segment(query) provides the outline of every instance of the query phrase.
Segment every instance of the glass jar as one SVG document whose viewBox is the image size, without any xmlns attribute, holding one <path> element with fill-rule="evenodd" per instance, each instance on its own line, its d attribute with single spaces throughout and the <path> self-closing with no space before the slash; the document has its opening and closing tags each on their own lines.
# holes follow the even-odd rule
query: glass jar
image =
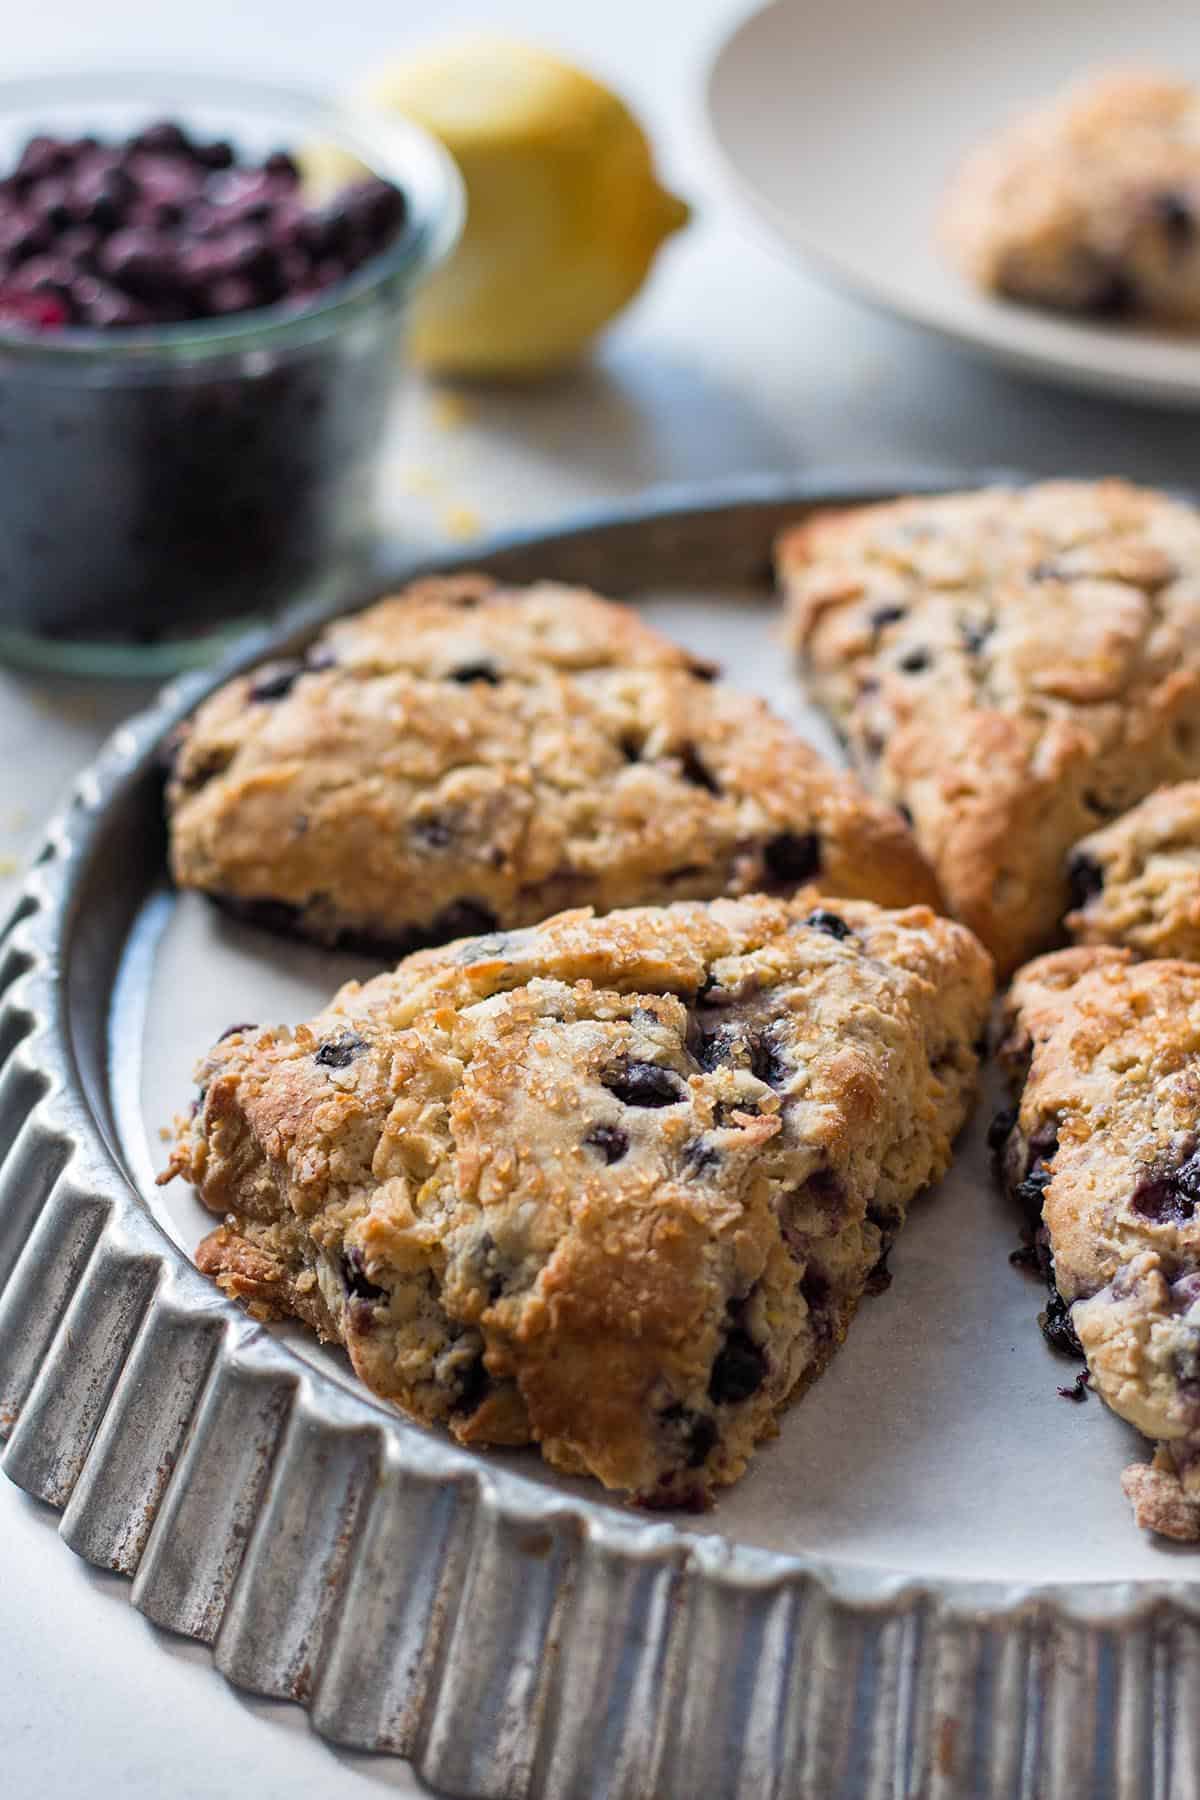
<svg viewBox="0 0 1200 1800">
<path fill-rule="evenodd" d="M 0 84 L 0 168 L 12 168 L 26 139 L 39 132 L 117 140 L 167 116 L 196 136 L 229 139 L 240 157 L 263 158 L 274 150 L 328 145 L 404 191 L 407 215 L 395 242 L 300 309 L 285 302 L 225 318 L 104 332 L 70 327 L 42 333 L 0 327 L 0 658 L 70 672 L 163 673 L 205 659 L 234 630 L 345 578 L 370 541 L 379 449 L 403 363 L 399 350 L 406 307 L 419 280 L 451 246 L 462 218 L 461 185 L 451 160 L 429 136 L 399 120 L 344 110 L 311 97 L 239 79 L 144 72 L 51 76 Z"/>
</svg>

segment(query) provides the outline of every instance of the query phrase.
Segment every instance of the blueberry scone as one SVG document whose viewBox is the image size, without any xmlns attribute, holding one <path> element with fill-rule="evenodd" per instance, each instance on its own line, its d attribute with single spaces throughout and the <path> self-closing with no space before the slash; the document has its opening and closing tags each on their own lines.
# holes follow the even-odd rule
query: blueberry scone
<svg viewBox="0 0 1200 1800">
<path fill-rule="evenodd" d="M 1113 1410 L 1157 1443 L 1153 1463 L 1129 1468 L 1122 1479 L 1139 1523 L 1170 1538 L 1200 1539 L 1200 1098 L 1200 967 L 1177 960 L 1136 961 L 1128 950 L 1090 945 L 1061 951 L 1033 962 L 1019 974 L 1009 994 L 1002 1056 L 1020 1096 L 1016 1111 L 999 1119 L 994 1135 L 1009 1188 L 1040 1212 L 1056 1291 L 1090 1371 L 1091 1384 Z"/>
<path fill-rule="evenodd" d="M 1067 916 L 1067 927 L 1076 942 L 1124 944 L 1143 957 L 1168 957 L 1200 962 L 1200 780 L 1159 789 L 1127 814 L 1081 841 L 1072 852 L 1068 867 L 1074 910 Z"/>
<path fill-rule="evenodd" d="M 1066 857 L 1076 842 L 1162 784 L 1200 775 L 1200 512 L 1162 494 L 1111 481 L 1046 483 L 1019 490 L 998 488 L 815 514 L 783 537 L 778 551 L 794 636 L 808 678 L 845 738 L 852 759 L 880 796 L 907 811 L 951 908 L 993 952 L 1003 975 L 1053 942 L 1069 902 Z"/>
<path fill-rule="evenodd" d="M 976 1048 L 991 993 L 991 963 L 971 934 L 922 906 L 895 912 L 806 892 L 787 901 L 763 896 L 593 915 L 589 910 L 411 955 L 393 972 L 344 987 L 323 1014 L 293 1030 L 235 1026 L 201 1063 L 194 1113 L 181 1121 L 165 1180 L 184 1174 L 224 1222 L 199 1248 L 198 1265 L 261 1318 L 289 1314 L 345 1347 L 362 1381 L 421 1421 L 448 1426 L 464 1444 L 538 1445 L 547 1461 L 657 1506 L 698 1506 L 739 1475 L 785 1401 L 818 1375 L 839 1343 L 913 1196 L 943 1171 L 976 1085 Z"/>
<path fill-rule="evenodd" d="M 323 942 L 403 951 L 471 932 L 531 923 L 573 904 L 599 908 L 754 891 L 790 892 L 803 882 L 893 905 L 936 900 L 936 886 L 902 819 L 824 761 L 760 701 L 711 682 L 711 672 L 624 607 L 551 583 L 512 591 L 466 576 L 427 582 L 328 628 L 303 660 L 263 667 L 219 690 L 184 730 L 168 786 L 172 870 L 180 886 L 203 889 L 236 909 Z"/>
<path fill-rule="evenodd" d="M 977 150 L 964 165 L 951 190 L 943 222 L 946 247 L 976 286 L 1024 302 L 1092 317 L 1157 319 L 1194 326 L 1200 322 L 1200 93 L 1192 84 L 1160 74 L 1130 70 L 1107 72 L 1080 83 Z"/>
</svg>

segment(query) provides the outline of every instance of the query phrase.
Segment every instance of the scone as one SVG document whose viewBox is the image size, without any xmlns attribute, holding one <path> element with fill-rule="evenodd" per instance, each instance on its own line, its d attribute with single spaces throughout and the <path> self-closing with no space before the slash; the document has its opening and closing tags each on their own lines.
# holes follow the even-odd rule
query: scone
<svg viewBox="0 0 1200 1800">
<path fill-rule="evenodd" d="M 420 952 L 365 985 L 348 984 L 321 1016 L 293 1030 L 235 1026 L 199 1066 L 200 1100 L 179 1129 L 166 1179 L 184 1174 L 224 1222 L 199 1248 L 197 1264 L 261 1318 L 290 1313 L 346 1347 L 358 1376 L 378 1394 L 469 1444 L 538 1444 L 546 1461 L 657 1506 L 702 1506 L 714 1486 L 735 1480 L 786 1400 L 818 1375 L 839 1343 L 914 1194 L 942 1173 L 975 1088 L 978 1040 L 992 989 L 989 959 L 969 933 L 923 907 L 888 913 L 863 902 L 827 902 L 811 891 L 786 901 L 761 896 L 610 913 L 568 912 L 539 926 Z"/>
<path fill-rule="evenodd" d="M 1160 74 L 1132 70 L 1103 73 L 1074 87 L 980 148 L 965 163 L 949 194 L 942 227 L 947 249 L 977 286 L 1024 302 L 1094 317 L 1143 317 L 1194 326 L 1200 322 L 1200 92 L 1189 83 Z"/>
<path fill-rule="evenodd" d="M 711 672 L 624 607 L 548 582 L 517 591 L 463 576 L 425 583 L 328 628 L 303 660 L 261 668 L 218 691 L 183 731 L 168 788 L 172 869 L 179 886 L 201 889 L 266 923 L 318 940 L 397 953 L 467 933 L 533 923 L 564 907 L 587 904 L 606 911 L 622 905 L 757 891 L 790 892 L 804 882 L 889 905 L 936 901 L 936 885 L 901 818 L 824 761 L 760 701 L 711 682 Z"/>
<path fill-rule="evenodd" d="M 852 758 L 881 797 L 907 810 L 951 908 L 992 950 L 1003 975 L 1054 941 L 1069 903 L 1066 858 L 1078 840 L 1164 783 L 1200 775 L 1200 513 L 1165 495 L 1111 480 L 990 489 L 816 514 L 783 536 L 778 557 L 795 642 L 813 689 L 844 735 Z"/>
<path fill-rule="evenodd" d="M 1200 967 L 1175 960 L 1135 961 L 1128 950 L 1098 946 L 1069 949 L 1035 961 L 1019 974 L 1008 997 L 1002 1057 L 1020 1097 L 1015 1115 L 1002 1117 L 994 1134 L 1009 1187 L 1025 1202 L 1040 1206 L 1055 1284 L 1090 1371 L 1091 1384 L 1113 1410 L 1157 1443 L 1153 1464 L 1128 1468 L 1122 1480 L 1139 1523 L 1170 1538 L 1200 1539 L 1200 1181 Z"/>
<path fill-rule="evenodd" d="M 1082 840 L 1069 857 L 1068 872 L 1075 909 L 1067 916 L 1067 927 L 1076 942 L 1126 945 L 1142 957 L 1168 957 L 1200 962 L 1200 780 L 1160 789 L 1112 824 Z"/>
</svg>

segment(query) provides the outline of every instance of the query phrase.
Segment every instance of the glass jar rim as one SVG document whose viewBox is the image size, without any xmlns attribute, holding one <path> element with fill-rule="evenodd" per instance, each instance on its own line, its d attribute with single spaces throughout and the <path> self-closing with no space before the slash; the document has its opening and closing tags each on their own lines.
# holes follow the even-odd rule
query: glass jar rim
<svg viewBox="0 0 1200 1800">
<path fill-rule="evenodd" d="M 466 212 L 463 184 L 454 160 L 434 137 L 412 121 L 368 106 L 215 69 L 200 73 L 150 63 L 75 69 L 68 73 L 33 73 L 0 81 L 0 116 L 43 107 L 56 110 L 76 99 L 81 104 L 142 100 L 162 111 L 162 90 L 169 89 L 172 102 L 295 114 L 298 134 L 334 144 L 403 190 L 407 203 L 406 220 L 393 243 L 302 308 L 282 302 L 217 319 L 176 322 L 115 332 L 72 327 L 49 333 L 7 328 L 0 332 L 0 359 L 47 363 L 133 363 L 158 359 L 186 362 L 308 342 L 338 331 L 378 301 L 398 299 L 454 247 Z"/>
</svg>

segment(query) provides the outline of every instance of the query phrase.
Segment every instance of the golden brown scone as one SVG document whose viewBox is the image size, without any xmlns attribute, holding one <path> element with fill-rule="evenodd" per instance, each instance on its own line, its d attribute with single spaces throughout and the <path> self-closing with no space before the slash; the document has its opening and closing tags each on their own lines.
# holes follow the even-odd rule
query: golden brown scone
<svg viewBox="0 0 1200 1800">
<path fill-rule="evenodd" d="M 992 990 L 990 961 L 968 932 L 921 907 L 895 912 L 809 893 L 785 901 L 760 896 L 612 913 L 568 912 L 541 925 L 418 953 L 365 985 L 349 983 L 320 1017 L 294 1030 L 235 1026 L 201 1064 L 194 1116 L 179 1120 L 171 1165 L 226 1222 L 200 1245 L 198 1265 L 261 1318 L 290 1312 L 346 1347 L 357 1374 L 377 1393 L 470 1444 L 538 1444 L 546 1461 L 663 1507 L 703 1505 L 713 1486 L 734 1481 L 785 1401 L 825 1367 L 916 1192 L 942 1173 L 975 1088 L 978 1040 Z"/>
<path fill-rule="evenodd" d="M 1018 490 L 998 488 L 816 514 L 785 535 L 777 553 L 796 645 L 812 687 L 845 736 L 852 758 L 882 798 L 907 809 L 952 911 L 973 929 L 995 956 L 1002 976 L 1054 940 L 1069 903 L 1065 858 L 1078 839 L 1161 784 L 1200 774 L 1200 513 L 1166 495 L 1112 481 L 1044 483 Z"/>
<path fill-rule="evenodd" d="M 532 923 L 571 904 L 619 905 L 762 890 L 788 892 L 806 882 L 891 905 L 937 901 L 936 885 L 901 818 L 827 763 L 759 700 L 710 683 L 708 670 L 625 608 L 555 584 L 504 590 L 475 575 L 427 582 L 326 629 L 303 661 L 271 665 L 229 684 L 202 706 L 182 737 L 168 791 L 174 877 L 266 922 L 325 942 L 409 949 L 469 932 Z"/>
<path fill-rule="evenodd" d="M 1070 949 L 1036 960 L 1019 974 L 1008 997 L 1003 1058 L 1020 1098 L 1016 1112 L 998 1119 L 993 1135 L 1010 1188 L 1042 1218 L 1054 1282 L 1089 1367 L 1092 1385 L 1111 1408 L 1158 1444 L 1152 1465 L 1131 1467 L 1122 1479 L 1139 1523 L 1160 1534 L 1190 1540 L 1200 1538 L 1200 1094 L 1200 967 L 1179 961 L 1135 961 L 1128 950 L 1099 946 Z"/>
<path fill-rule="evenodd" d="M 1191 83 L 1153 72 L 1122 69 L 1088 78 L 986 143 L 967 160 L 952 187 L 942 222 L 947 249 L 975 285 L 1028 303 L 1093 317 L 1158 319 L 1193 326 L 1200 322 L 1200 93 Z"/>
<path fill-rule="evenodd" d="M 1162 788 L 1108 826 L 1084 838 L 1070 855 L 1068 872 L 1075 909 L 1067 917 L 1068 928 L 1076 942 L 1124 944 L 1143 957 L 1167 957 L 1200 962 L 1200 780 Z"/>
</svg>

